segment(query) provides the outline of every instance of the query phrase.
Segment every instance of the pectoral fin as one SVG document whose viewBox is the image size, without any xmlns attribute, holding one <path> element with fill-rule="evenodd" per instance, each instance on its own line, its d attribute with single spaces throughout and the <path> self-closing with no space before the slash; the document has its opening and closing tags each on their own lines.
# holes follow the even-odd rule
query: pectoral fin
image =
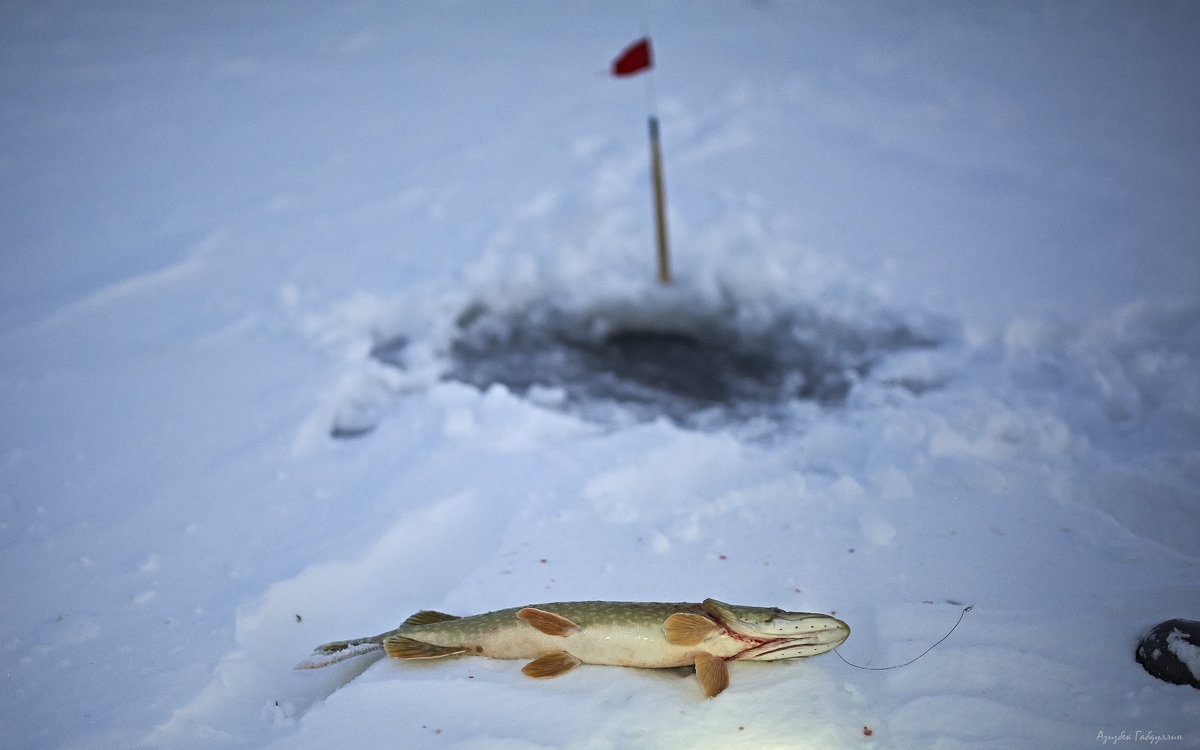
<svg viewBox="0 0 1200 750">
<path fill-rule="evenodd" d="M 664 623 L 664 632 L 669 643 L 682 646 L 694 646 L 699 644 L 719 626 L 708 618 L 702 615 L 690 613 L 674 613 Z"/>
<path fill-rule="evenodd" d="M 437 658 L 455 654 L 466 653 L 468 649 L 454 646 L 441 646 L 425 643 L 402 636 L 390 636 L 385 639 L 383 644 L 387 654 L 390 657 L 410 659 L 420 659 Z"/>
<path fill-rule="evenodd" d="M 535 628 L 548 635 L 565 637 L 581 630 L 581 626 L 562 616 L 542 610 L 527 607 L 522 609 L 517 613 L 518 617 L 526 621 Z"/>
<path fill-rule="evenodd" d="M 522 668 L 522 672 L 531 678 L 549 678 L 558 676 L 578 666 L 581 662 L 578 658 L 565 651 L 554 651 L 546 654 L 528 663 Z"/>
<path fill-rule="evenodd" d="M 707 698 L 713 698 L 724 690 L 729 684 L 728 669 L 725 660 L 714 656 L 706 652 L 702 652 L 697 655 L 695 663 L 696 674 Z"/>
</svg>

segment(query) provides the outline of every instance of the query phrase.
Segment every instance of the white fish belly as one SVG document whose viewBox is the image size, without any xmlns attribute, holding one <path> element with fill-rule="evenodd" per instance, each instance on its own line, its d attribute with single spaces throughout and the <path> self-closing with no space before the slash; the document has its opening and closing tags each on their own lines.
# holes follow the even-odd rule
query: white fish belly
<svg viewBox="0 0 1200 750">
<path fill-rule="evenodd" d="M 548 635 L 530 627 L 507 628 L 488 637 L 482 644 L 482 655 L 502 659 L 532 659 L 554 651 L 566 651 L 587 664 L 650 668 L 667 668 L 694 664 L 697 652 L 703 651 L 724 657 L 731 656 L 744 648 L 744 645 L 725 638 L 708 640 L 699 646 L 679 646 L 668 642 L 660 625 L 640 626 L 623 623 L 617 626 L 592 625 L 565 637 Z"/>
</svg>

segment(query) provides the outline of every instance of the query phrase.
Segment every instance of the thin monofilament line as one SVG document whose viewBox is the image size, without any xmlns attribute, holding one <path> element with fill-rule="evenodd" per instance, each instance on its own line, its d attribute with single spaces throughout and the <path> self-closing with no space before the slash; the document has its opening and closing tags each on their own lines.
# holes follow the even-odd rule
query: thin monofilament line
<svg viewBox="0 0 1200 750">
<path fill-rule="evenodd" d="M 843 662 L 852 667 L 864 670 L 873 671 L 881 671 L 904 667 L 910 665 L 924 656 L 939 645 L 951 635 L 961 622 L 966 613 L 973 609 L 973 605 L 969 605 L 961 611 L 958 619 L 950 631 L 920 654 L 907 662 L 901 664 L 883 667 L 871 667 L 861 666 L 848 661 L 834 648 L 834 652 Z"/>
</svg>

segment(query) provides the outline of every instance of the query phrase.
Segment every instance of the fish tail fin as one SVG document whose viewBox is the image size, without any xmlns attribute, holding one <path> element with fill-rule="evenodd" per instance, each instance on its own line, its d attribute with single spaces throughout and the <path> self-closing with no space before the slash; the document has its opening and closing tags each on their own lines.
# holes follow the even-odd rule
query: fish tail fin
<svg viewBox="0 0 1200 750">
<path fill-rule="evenodd" d="M 358 641 L 342 641 L 325 644 L 316 648 L 310 656 L 295 666 L 294 669 L 307 669 L 322 668 L 357 656 L 384 649 L 381 643 L 369 640 L 360 640 Z"/>
</svg>

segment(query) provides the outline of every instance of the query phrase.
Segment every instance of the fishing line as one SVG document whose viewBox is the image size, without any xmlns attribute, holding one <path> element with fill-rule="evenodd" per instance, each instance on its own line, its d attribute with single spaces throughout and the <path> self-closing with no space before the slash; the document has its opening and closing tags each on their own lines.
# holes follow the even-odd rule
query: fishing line
<svg viewBox="0 0 1200 750">
<path fill-rule="evenodd" d="M 833 651 L 843 662 L 852 667 L 859 669 L 871 671 L 880 671 L 894 669 L 904 667 L 910 665 L 924 656 L 944 641 L 951 635 L 961 622 L 966 613 L 973 609 L 973 605 L 968 605 L 961 611 L 958 619 L 954 626 L 943 637 L 933 644 L 920 654 L 907 662 L 901 664 L 883 667 L 868 667 L 855 664 L 847 660 L 839 653 L 837 649 Z"/>
</svg>

